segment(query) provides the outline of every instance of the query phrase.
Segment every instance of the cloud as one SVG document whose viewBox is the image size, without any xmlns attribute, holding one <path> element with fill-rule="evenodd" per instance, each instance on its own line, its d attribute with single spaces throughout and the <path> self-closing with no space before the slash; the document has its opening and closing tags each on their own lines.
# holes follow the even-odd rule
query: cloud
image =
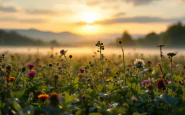
<svg viewBox="0 0 185 115">
<path fill-rule="evenodd" d="M 0 12 L 18 12 L 22 9 L 20 8 L 14 4 L 9 2 L 1 2 L 0 0 Z"/>
<path fill-rule="evenodd" d="M 47 20 L 41 19 L 20 19 L 13 17 L 2 17 L 4 18 L 0 18 L 0 21 L 3 22 L 15 22 L 28 23 L 42 23 L 47 22 Z"/>
<path fill-rule="evenodd" d="M 146 5 L 152 3 L 154 1 L 161 1 L 159 0 L 121 0 L 127 3 L 129 3 L 135 6 L 144 5 Z"/>
<path fill-rule="evenodd" d="M 69 10 L 56 11 L 54 10 L 40 9 L 28 9 L 30 10 L 26 10 L 24 11 L 28 14 L 35 15 L 64 15 L 73 14 L 73 12 Z"/>
<path fill-rule="evenodd" d="M 123 2 L 134 5 L 135 6 L 137 6 L 146 5 L 156 1 L 162 1 L 160 0 L 96 0 L 92 1 L 88 1 L 87 0 L 86 5 L 91 6 L 96 6 L 100 4 L 101 3 L 107 3 L 105 4 L 109 3 L 107 4 L 111 3 L 110 4 L 121 1 L 122 2 Z M 181 0 L 184 1 L 185 1 L 185 0 Z"/>
<path fill-rule="evenodd" d="M 113 16 L 116 17 L 120 17 L 125 16 L 126 13 L 122 12 L 118 12 L 120 13 L 117 13 Z"/>
<path fill-rule="evenodd" d="M 3 12 L 18 12 L 19 10 L 17 8 L 9 6 L 5 7 L 6 6 L 0 6 L 0 11 Z"/>
<path fill-rule="evenodd" d="M 25 12 L 29 14 L 42 15 L 42 14 L 47 15 L 56 15 L 60 13 L 55 11 L 50 10 L 38 9 L 33 9 L 31 10 L 26 10 Z"/>
<path fill-rule="evenodd" d="M 117 5 L 102 5 L 101 8 L 104 9 L 109 9 L 116 10 L 116 11 L 120 9 L 121 8 Z"/>
<path fill-rule="evenodd" d="M 61 15 L 72 14 L 72 11 L 65 10 L 59 11 L 48 9 L 25 9 L 19 6 L 13 2 L 10 2 L 0 1 L 0 12 L 8 12 L 13 13 L 20 12 L 33 15 L 59 15 L 59 14 Z"/>
<path fill-rule="evenodd" d="M 143 16 L 139 16 L 137 17 L 120 18 L 116 18 L 102 21 L 98 21 L 95 23 L 100 24 L 110 24 L 125 23 L 156 23 L 169 22 L 184 21 L 185 19 L 185 17 L 181 18 L 169 18 L 169 19 L 157 17 Z"/>
<path fill-rule="evenodd" d="M 125 18 L 121 17 L 110 19 L 99 21 L 94 22 L 93 24 L 100 24 L 104 25 L 113 24 L 130 23 L 161 23 L 170 22 L 185 21 L 185 17 L 175 18 L 162 18 L 158 17 L 142 16 L 139 16 L 135 17 L 127 17 Z M 89 23 L 83 22 L 79 22 L 75 24 L 79 25 L 86 25 Z"/>
<path fill-rule="evenodd" d="M 96 0 L 92 1 L 87 1 L 86 4 L 88 6 L 96 6 L 100 4 L 100 1 Z"/>
</svg>

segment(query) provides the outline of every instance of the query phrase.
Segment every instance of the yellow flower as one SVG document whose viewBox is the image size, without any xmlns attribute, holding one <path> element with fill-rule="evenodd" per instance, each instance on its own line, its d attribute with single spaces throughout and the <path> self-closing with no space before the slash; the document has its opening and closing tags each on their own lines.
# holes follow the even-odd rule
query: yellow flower
<svg viewBox="0 0 185 115">
<path fill-rule="evenodd" d="M 156 71 L 154 69 L 152 72 L 152 75 L 155 75 L 156 73 Z"/>
<path fill-rule="evenodd" d="M 7 81 L 12 82 L 16 80 L 16 78 L 15 77 L 11 77 L 7 79 L 9 80 Z"/>
</svg>

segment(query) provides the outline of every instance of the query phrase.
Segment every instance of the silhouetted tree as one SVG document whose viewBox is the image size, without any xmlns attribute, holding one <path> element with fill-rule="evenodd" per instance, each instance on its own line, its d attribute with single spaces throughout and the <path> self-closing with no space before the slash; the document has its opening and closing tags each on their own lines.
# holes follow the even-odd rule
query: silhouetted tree
<svg viewBox="0 0 185 115">
<path fill-rule="evenodd" d="M 160 35 L 159 35 L 154 32 L 152 32 L 148 34 L 143 38 L 141 38 L 137 40 L 135 40 L 136 44 L 140 46 L 154 47 L 159 44 L 160 39 Z"/>
<path fill-rule="evenodd" d="M 44 45 L 44 44 L 43 42 L 39 40 L 35 40 L 25 36 L 23 36 L 13 31 L 9 32 L 3 31 L 5 30 L 0 30 L 0 45 L 7 45 L 14 46 L 18 46 L 23 45 L 21 46 L 34 45 Z"/>
<path fill-rule="evenodd" d="M 60 45 L 56 40 L 52 40 L 48 43 L 52 46 L 59 46 Z"/>
<path fill-rule="evenodd" d="M 132 38 L 130 34 L 126 31 L 124 31 L 123 35 L 119 38 L 117 38 L 117 41 L 122 41 L 123 45 L 126 46 L 134 46 L 135 44 L 135 43 Z"/>
<path fill-rule="evenodd" d="M 180 22 L 178 23 L 173 25 L 168 28 L 167 31 L 162 34 L 160 42 L 167 45 L 172 47 L 173 46 L 179 47 L 184 46 L 185 46 L 185 26 Z"/>
</svg>

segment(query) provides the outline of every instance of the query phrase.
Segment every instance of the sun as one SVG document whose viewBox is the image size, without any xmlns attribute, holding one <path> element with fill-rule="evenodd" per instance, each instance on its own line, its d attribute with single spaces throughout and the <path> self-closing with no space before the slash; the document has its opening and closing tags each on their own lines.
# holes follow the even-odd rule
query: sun
<svg viewBox="0 0 185 115">
<path fill-rule="evenodd" d="M 83 16 L 83 21 L 84 21 L 89 24 L 91 24 L 97 20 L 98 20 L 98 17 L 96 13 L 90 12 L 86 12 L 88 13 L 84 13 Z"/>
</svg>

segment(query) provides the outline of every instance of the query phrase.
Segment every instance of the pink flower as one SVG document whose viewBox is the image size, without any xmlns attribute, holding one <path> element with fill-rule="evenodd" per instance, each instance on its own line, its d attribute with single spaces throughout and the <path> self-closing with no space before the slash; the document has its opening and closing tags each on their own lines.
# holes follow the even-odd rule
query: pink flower
<svg viewBox="0 0 185 115">
<path fill-rule="evenodd" d="M 142 83 L 142 85 L 149 84 L 150 82 L 150 80 L 143 80 Z"/>
<path fill-rule="evenodd" d="M 28 72 L 28 76 L 29 78 L 33 78 L 36 74 L 37 73 L 33 71 L 29 71 L 31 72 Z"/>
<path fill-rule="evenodd" d="M 34 66 L 34 64 L 27 64 L 28 68 L 31 70 Z"/>
<path fill-rule="evenodd" d="M 82 73 L 78 73 L 79 78 L 80 77 L 83 77 L 85 75 Z"/>
</svg>

